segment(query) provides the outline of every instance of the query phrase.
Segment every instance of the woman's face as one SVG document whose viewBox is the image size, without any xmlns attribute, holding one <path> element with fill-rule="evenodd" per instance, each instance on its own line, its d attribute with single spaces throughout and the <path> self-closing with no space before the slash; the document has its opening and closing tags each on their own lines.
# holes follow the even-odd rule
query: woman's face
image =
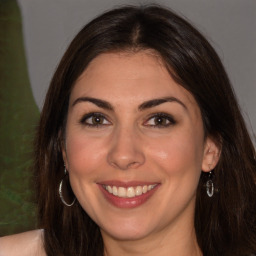
<svg viewBox="0 0 256 256">
<path fill-rule="evenodd" d="M 63 151 L 64 160 L 69 173 L 71 186 L 80 204 L 88 214 L 100 227 L 103 237 L 111 237 L 119 239 L 139 239 L 165 232 L 165 235 L 173 229 L 180 230 L 187 226 L 193 226 L 193 222 L 195 202 L 195 194 L 199 179 L 201 170 L 207 171 L 214 167 L 214 157 L 211 148 L 213 144 L 209 139 L 205 139 L 200 109 L 192 95 L 173 80 L 164 66 L 160 58 L 151 52 L 142 51 L 134 54 L 122 53 L 109 53 L 100 55 L 93 60 L 77 81 L 71 94 L 67 121 L 65 147 Z"/>
</svg>

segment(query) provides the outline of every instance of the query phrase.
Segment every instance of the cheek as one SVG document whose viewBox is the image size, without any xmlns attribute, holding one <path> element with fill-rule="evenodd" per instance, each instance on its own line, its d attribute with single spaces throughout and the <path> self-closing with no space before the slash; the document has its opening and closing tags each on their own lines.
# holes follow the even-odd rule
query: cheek
<svg viewBox="0 0 256 256">
<path fill-rule="evenodd" d="M 171 174 L 175 174 L 179 175 L 187 173 L 191 173 L 191 175 L 197 173 L 201 173 L 201 167 L 203 156 L 203 137 L 200 132 L 198 135 L 197 132 L 186 130 L 184 131 L 176 132 L 166 138 L 163 138 L 157 141 L 154 141 L 148 149 L 148 155 L 150 155 L 154 162 L 160 164 L 165 171 L 167 175 Z"/>
<path fill-rule="evenodd" d="M 96 195 L 91 188 L 95 186 L 95 180 L 98 176 L 98 170 L 103 170 L 102 161 L 104 152 L 100 150 L 104 148 L 103 141 L 92 139 L 89 138 L 82 133 L 70 133 L 66 138 L 66 146 L 67 158 L 69 169 L 70 184 L 76 197 L 81 205 L 85 210 L 89 212 L 93 212 L 93 207 L 98 200 Z"/>
<path fill-rule="evenodd" d="M 82 176 L 80 175 L 87 175 L 94 172 L 94 169 L 98 167 L 100 161 L 103 157 L 104 151 L 103 153 L 104 145 L 104 141 L 100 140 L 91 139 L 82 135 L 80 136 L 75 135 L 71 135 L 66 138 L 66 146 L 67 158 L 70 174 Z M 75 134 L 77 133 L 72 133 Z"/>
<path fill-rule="evenodd" d="M 157 172 L 162 174 L 163 180 L 162 178 L 164 188 L 161 195 L 163 208 L 168 208 L 167 212 L 173 212 L 173 216 L 183 209 L 195 198 L 195 194 L 201 173 L 201 165 L 203 157 L 203 138 L 200 136 L 195 136 L 196 133 L 191 132 L 181 133 L 175 133 L 175 136 L 170 136 L 152 145 L 151 150 L 148 154 L 150 155 L 151 161 L 150 165 L 155 167 L 153 168 L 159 171 Z M 176 206 L 174 211 L 174 205 Z"/>
</svg>

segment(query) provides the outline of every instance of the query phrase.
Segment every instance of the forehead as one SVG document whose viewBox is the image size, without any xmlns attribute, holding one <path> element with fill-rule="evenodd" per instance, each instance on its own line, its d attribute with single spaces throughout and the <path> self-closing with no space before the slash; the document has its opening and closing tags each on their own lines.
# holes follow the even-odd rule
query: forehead
<svg viewBox="0 0 256 256">
<path fill-rule="evenodd" d="M 77 80 L 71 94 L 71 102 L 75 100 L 76 98 L 85 96 L 101 98 L 101 99 L 115 103 L 124 103 L 124 101 L 137 103 L 154 98 L 167 97 L 177 97 L 184 101 L 189 105 L 198 106 L 193 96 L 185 89 L 174 81 L 159 55 L 151 51 L 141 51 L 136 53 L 118 52 L 120 53 L 105 53 L 100 55 L 93 59 L 85 70 Z"/>
</svg>

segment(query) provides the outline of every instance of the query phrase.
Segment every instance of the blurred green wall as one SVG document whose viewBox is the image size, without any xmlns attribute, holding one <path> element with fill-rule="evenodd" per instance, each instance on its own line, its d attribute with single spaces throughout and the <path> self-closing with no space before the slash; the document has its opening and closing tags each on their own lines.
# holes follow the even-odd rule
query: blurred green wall
<svg viewBox="0 0 256 256">
<path fill-rule="evenodd" d="M 39 116 L 39 111 L 35 103 L 32 93 L 29 80 L 26 61 L 22 31 L 22 21 L 19 6 L 15 0 L 0 0 L 0 236 L 24 231 L 35 228 L 36 224 L 35 219 L 35 206 L 33 203 L 31 184 L 32 180 L 31 168 L 33 149 L 32 145 L 35 127 Z"/>
</svg>

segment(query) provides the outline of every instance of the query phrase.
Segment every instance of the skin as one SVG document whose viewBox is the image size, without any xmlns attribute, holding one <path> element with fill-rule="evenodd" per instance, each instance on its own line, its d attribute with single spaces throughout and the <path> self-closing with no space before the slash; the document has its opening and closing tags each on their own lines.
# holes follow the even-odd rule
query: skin
<svg viewBox="0 0 256 256">
<path fill-rule="evenodd" d="M 34 231 L 30 231 L 22 233 L 9 236 L 1 237 L 0 240 L 0 255 L 3 256 L 36 256 L 46 256 L 45 252 L 44 251 L 42 242 L 43 232 L 42 230 L 32 230 Z"/>
<path fill-rule="evenodd" d="M 205 138 L 200 110 L 192 95 L 172 79 L 159 57 L 151 51 L 141 51 L 137 53 L 111 53 L 101 54 L 92 61 L 77 81 L 71 93 L 63 152 L 64 161 L 69 174 L 71 186 L 81 206 L 99 226 L 102 234 L 106 255 L 202 255 L 196 241 L 194 226 L 195 194 L 201 171 L 207 172 L 214 168 L 218 160 L 219 150 L 213 141 L 209 138 Z M 145 203 L 134 208 L 125 209 L 114 206 L 106 200 L 98 186 L 108 180 L 126 182 L 135 181 L 155 183 L 159 184 L 152 196 Z M 165 102 L 154 106 L 142 107 L 145 102 L 172 96 L 172 101 Z M 89 101 L 84 97 L 97 99 L 107 103 L 107 108 L 101 104 Z M 165 113 L 157 124 L 157 113 Z M 101 116 L 90 116 L 89 113 L 100 113 Z"/>
<path fill-rule="evenodd" d="M 71 93 L 63 153 L 63 158 L 69 174 L 71 186 L 81 206 L 100 227 L 104 243 L 104 254 L 109 256 L 130 255 L 187 256 L 202 255 L 197 243 L 194 226 L 195 194 L 201 171 L 208 172 L 215 167 L 219 158 L 219 149 L 210 138 L 205 138 L 200 110 L 195 100 L 191 94 L 173 81 L 159 57 L 153 51 L 143 51 L 136 53 L 109 53 L 100 55 L 93 60 L 77 81 Z M 123 182 L 137 181 L 158 184 L 157 188 L 153 194 L 145 203 L 134 208 L 120 208 L 113 205 L 106 200 L 98 184 L 108 180 L 115 180 Z M 42 229 L 0 238 L 0 252 L 4 255 L 45 255 L 42 243 Z M 93 112 L 101 113 L 99 125 L 87 126 L 97 119 L 84 116 Z M 82 100 L 83 97 L 96 98 L 107 102 L 109 109 L 103 108 L 102 104 Z M 171 101 L 159 103 L 155 106 L 144 103 L 152 100 L 171 97 Z M 156 118 L 158 112 L 166 114 L 159 117 Z"/>
</svg>

